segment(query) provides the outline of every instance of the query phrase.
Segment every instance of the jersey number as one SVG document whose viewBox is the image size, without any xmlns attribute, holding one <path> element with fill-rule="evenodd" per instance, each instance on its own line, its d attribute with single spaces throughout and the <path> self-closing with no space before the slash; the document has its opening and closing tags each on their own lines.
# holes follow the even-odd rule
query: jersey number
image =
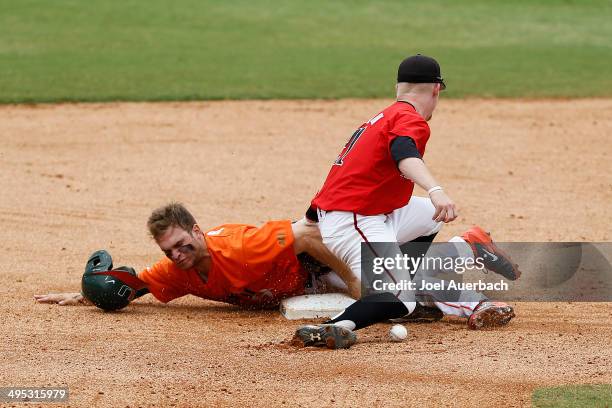
<svg viewBox="0 0 612 408">
<path fill-rule="evenodd" d="M 333 164 L 336 165 L 341 166 L 344 164 L 344 160 L 349 153 L 352 149 L 360 137 L 366 129 L 366 127 L 361 127 L 355 131 L 345 146 L 345 147 Z"/>
</svg>

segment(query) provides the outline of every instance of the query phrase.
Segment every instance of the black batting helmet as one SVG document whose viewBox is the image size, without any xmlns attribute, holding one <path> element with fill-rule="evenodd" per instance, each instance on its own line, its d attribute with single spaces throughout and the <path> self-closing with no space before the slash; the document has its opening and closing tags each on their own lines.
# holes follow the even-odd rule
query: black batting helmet
<svg viewBox="0 0 612 408">
<path fill-rule="evenodd" d="M 127 306 L 136 295 L 136 291 L 146 287 L 146 284 L 138 278 L 135 270 L 130 267 L 123 266 L 113 269 L 113 264 L 111 255 L 105 250 L 98 250 L 93 253 L 87 261 L 82 279 L 82 292 L 83 296 L 97 307 L 106 311 L 112 311 L 121 309 Z"/>
</svg>

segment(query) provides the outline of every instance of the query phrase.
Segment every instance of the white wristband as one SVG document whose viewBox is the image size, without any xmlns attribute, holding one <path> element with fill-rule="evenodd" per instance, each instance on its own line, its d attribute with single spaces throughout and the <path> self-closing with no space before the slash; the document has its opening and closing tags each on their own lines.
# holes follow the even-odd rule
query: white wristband
<svg viewBox="0 0 612 408">
<path fill-rule="evenodd" d="M 430 194 L 436 191 L 441 191 L 444 189 L 440 186 L 435 186 L 433 187 L 427 191 L 428 195 L 432 195 Z"/>
</svg>

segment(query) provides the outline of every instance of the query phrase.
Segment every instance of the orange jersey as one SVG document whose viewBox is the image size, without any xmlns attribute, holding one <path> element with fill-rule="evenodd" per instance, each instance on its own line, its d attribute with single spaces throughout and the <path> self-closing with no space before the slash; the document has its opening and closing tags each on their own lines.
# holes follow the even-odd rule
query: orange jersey
<svg viewBox="0 0 612 408">
<path fill-rule="evenodd" d="M 137 276 L 147 283 L 150 291 L 156 298 L 164 303 L 179 297 L 190 294 L 204 298 L 249 307 L 272 307 L 277 305 L 282 298 L 303 294 L 307 275 L 295 255 L 293 249 L 294 238 L 290 221 L 270 221 L 259 227 L 240 224 L 225 224 L 203 233 L 212 264 L 206 282 L 194 268 L 187 270 L 179 269 L 169 258 L 164 258 L 151 267 L 144 270 Z"/>
</svg>

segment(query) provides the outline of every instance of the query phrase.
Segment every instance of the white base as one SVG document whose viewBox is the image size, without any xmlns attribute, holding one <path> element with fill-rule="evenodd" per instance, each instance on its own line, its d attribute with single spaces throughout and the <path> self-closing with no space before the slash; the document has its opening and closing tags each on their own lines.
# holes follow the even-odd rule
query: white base
<svg viewBox="0 0 612 408">
<path fill-rule="evenodd" d="M 304 295 L 285 299 L 281 302 L 280 309 L 281 314 L 286 318 L 290 320 L 307 319 L 321 318 L 324 317 L 329 318 L 338 314 L 355 301 L 354 299 L 344 294 L 335 293 L 326 294 Z"/>
</svg>

